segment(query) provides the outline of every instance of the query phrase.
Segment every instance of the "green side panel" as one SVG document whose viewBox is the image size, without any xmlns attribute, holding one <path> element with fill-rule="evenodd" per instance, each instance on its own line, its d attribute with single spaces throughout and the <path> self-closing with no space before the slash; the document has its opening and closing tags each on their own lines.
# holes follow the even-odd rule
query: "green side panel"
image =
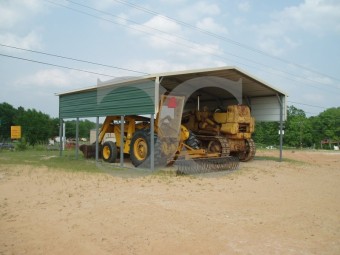
<svg viewBox="0 0 340 255">
<path fill-rule="evenodd" d="M 59 97 L 59 117 L 62 118 L 90 117 L 116 115 L 131 115 L 154 114 L 154 102 L 155 98 L 154 93 L 154 82 L 152 81 L 143 82 L 131 84 L 115 85 L 108 87 L 99 87 L 95 89 L 86 91 L 81 91 L 76 93 L 61 95 Z"/>
</svg>

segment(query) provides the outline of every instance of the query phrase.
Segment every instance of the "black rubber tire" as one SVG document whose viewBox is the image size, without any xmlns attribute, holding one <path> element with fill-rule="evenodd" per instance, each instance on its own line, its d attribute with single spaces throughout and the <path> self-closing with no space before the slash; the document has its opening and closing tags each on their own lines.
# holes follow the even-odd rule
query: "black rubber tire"
<svg viewBox="0 0 340 255">
<path fill-rule="evenodd" d="M 136 167 L 137 167 L 142 164 L 145 160 L 149 158 L 151 150 L 150 135 L 150 133 L 146 130 L 138 130 L 140 131 L 136 131 L 131 140 L 129 153 L 132 164 Z M 136 152 L 138 145 L 137 143 L 141 144 L 142 142 L 144 147 L 144 151 L 146 149 L 146 153 L 140 153 L 144 155 L 138 155 L 138 152 Z"/>
<path fill-rule="evenodd" d="M 115 143 L 111 141 L 108 141 L 104 143 L 102 147 L 102 157 L 105 162 L 113 163 L 116 162 L 117 156 L 118 154 L 117 147 Z"/>
</svg>

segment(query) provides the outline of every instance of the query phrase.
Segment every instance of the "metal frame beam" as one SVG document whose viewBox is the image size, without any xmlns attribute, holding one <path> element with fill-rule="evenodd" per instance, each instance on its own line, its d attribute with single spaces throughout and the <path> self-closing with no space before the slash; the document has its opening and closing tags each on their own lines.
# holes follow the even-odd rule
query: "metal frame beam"
<svg viewBox="0 0 340 255">
<path fill-rule="evenodd" d="M 154 114 L 151 114 L 150 117 L 150 144 L 151 142 L 150 147 L 151 147 L 150 156 L 150 168 L 153 172 L 154 168 L 154 155 L 155 151 L 154 142 Z"/>
<path fill-rule="evenodd" d="M 159 106 L 159 93 L 160 83 L 161 81 L 159 77 L 157 76 L 155 79 L 155 95 L 154 99 L 155 97 L 154 101 L 155 100 L 154 104 L 155 108 L 155 113 L 158 113 L 159 109 L 158 110 Z"/>
<path fill-rule="evenodd" d="M 59 143 L 60 141 L 59 146 L 59 153 L 60 157 L 62 157 L 63 145 L 62 145 L 63 129 L 63 120 L 64 119 L 60 118 L 59 125 Z"/>
<path fill-rule="evenodd" d="M 120 133 L 120 167 L 124 167 L 124 117 L 122 114 L 120 124 L 121 124 L 120 131 L 121 135 Z"/>
<path fill-rule="evenodd" d="M 99 140 L 98 142 L 99 134 L 99 116 L 97 116 L 96 119 L 96 137 L 95 148 L 96 146 L 95 151 L 96 149 L 95 154 L 95 159 L 97 163 L 99 159 Z"/>
<path fill-rule="evenodd" d="M 280 157 L 279 161 L 282 162 L 282 158 L 283 142 L 283 103 L 282 96 L 278 94 L 277 95 L 278 100 L 280 107 L 280 120 L 279 125 L 280 131 L 279 129 L 280 133 Z"/>
<path fill-rule="evenodd" d="M 76 120 L 76 149 L 75 147 L 76 156 L 75 156 L 77 160 L 79 157 L 79 117 L 77 117 Z"/>
</svg>

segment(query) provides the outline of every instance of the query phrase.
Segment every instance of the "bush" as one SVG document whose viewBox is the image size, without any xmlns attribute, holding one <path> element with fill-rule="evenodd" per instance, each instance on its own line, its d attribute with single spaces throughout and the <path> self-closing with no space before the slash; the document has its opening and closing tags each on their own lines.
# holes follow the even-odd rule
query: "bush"
<svg viewBox="0 0 340 255">
<path fill-rule="evenodd" d="M 43 143 L 40 143 L 36 144 L 34 147 L 33 146 L 34 150 L 39 151 L 43 151 L 47 150 L 47 145 Z"/>
<path fill-rule="evenodd" d="M 19 143 L 16 144 L 16 149 L 20 151 L 23 151 L 28 149 L 27 141 L 26 141 L 25 137 L 24 137 L 20 139 Z"/>
</svg>

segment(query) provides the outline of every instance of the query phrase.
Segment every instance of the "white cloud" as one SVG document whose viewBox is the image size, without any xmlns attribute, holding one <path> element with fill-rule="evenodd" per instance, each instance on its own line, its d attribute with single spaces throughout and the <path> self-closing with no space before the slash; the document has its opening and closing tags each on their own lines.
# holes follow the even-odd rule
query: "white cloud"
<svg viewBox="0 0 340 255">
<path fill-rule="evenodd" d="M 117 18 L 115 19 L 119 24 L 123 25 L 127 25 L 127 23 L 128 15 L 124 13 L 120 13 L 122 14 L 119 14 Z"/>
<path fill-rule="evenodd" d="M 170 49 L 174 47 L 174 45 L 181 43 L 181 39 L 177 37 L 181 35 L 181 26 L 175 22 L 167 19 L 160 15 L 158 15 L 151 18 L 151 19 L 140 25 L 132 25 L 130 26 L 133 30 L 132 34 L 136 35 L 140 38 L 146 38 L 146 42 L 152 47 L 156 49 Z"/>
<path fill-rule="evenodd" d="M 167 19 L 160 15 L 156 15 L 149 20 L 145 22 L 140 25 L 131 25 L 130 27 L 133 34 L 139 36 L 148 36 L 148 39 L 151 38 L 150 43 L 153 47 L 158 48 L 162 48 L 166 47 L 173 42 L 177 43 L 176 35 L 181 35 L 181 26 L 175 22 Z"/>
<path fill-rule="evenodd" d="M 282 44 L 277 45 L 279 44 L 277 42 L 275 39 L 267 37 L 268 38 L 261 38 L 260 42 L 258 44 L 261 49 L 272 55 L 277 56 L 281 56 L 284 51 L 283 47 L 282 49 Z"/>
<path fill-rule="evenodd" d="M 218 34 L 227 34 L 228 32 L 226 28 L 216 23 L 213 18 L 207 17 L 202 20 L 197 22 L 196 26 L 201 29 Z"/>
<path fill-rule="evenodd" d="M 183 61 L 177 62 L 179 61 L 172 61 L 161 59 L 152 59 L 145 61 L 135 61 L 130 63 L 133 68 L 133 69 L 142 70 L 149 73 L 156 73 L 176 71 L 189 70 L 199 68 L 204 68 L 208 66 L 210 67 L 225 66 L 227 66 L 225 62 L 211 60 L 210 58 L 201 58 L 200 61 L 196 61 L 196 62 L 190 60 L 184 63 Z"/>
<path fill-rule="evenodd" d="M 77 71 L 71 70 L 63 70 L 55 68 L 50 69 L 45 69 L 39 70 L 33 74 L 22 77 L 15 81 L 14 84 L 19 87 L 28 87 L 32 89 L 41 89 L 46 88 L 50 90 L 51 88 L 58 89 L 73 89 L 80 86 L 84 87 L 87 83 L 88 85 L 91 80 L 94 86 L 96 77 L 90 74 L 82 73 Z"/>
<path fill-rule="evenodd" d="M 155 49 L 164 50 L 164 54 L 169 54 L 174 56 L 178 56 L 187 57 L 191 55 L 199 56 L 213 54 L 221 54 L 221 48 L 216 44 L 199 44 L 185 38 L 181 25 L 173 21 L 167 19 L 159 15 L 153 17 L 149 20 L 141 25 L 132 25 L 131 27 L 136 30 L 133 34 L 137 35 L 141 38 L 145 39 L 145 42 L 150 46 Z M 223 27 L 219 27 L 213 20 L 207 19 L 200 25 L 206 25 L 205 29 L 206 28 L 225 30 Z M 158 32 L 156 31 L 164 31 L 164 33 Z M 143 33 L 144 30 L 147 33 Z"/>
<path fill-rule="evenodd" d="M 148 73 L 153 73 L 166 72 L 187 69 L 187 65 L 186 65 L 182 63 L 180 64 L 169 61 L 162 59 L 149 59 L 151 60 L 141 61 L 135 61 L 131 63 L 131 66 L 133 66 L 133 68 L 138 70 L 142 70 Z"/>
<path fill-rule="evenodd" d="M 114 1 L 110 0 L 103 0 L 97 1 L 99 0 L 94 0 L 93 2 L 94 8 L 102 10 L 107 9 L 109 9 L 116 6 L 118 3 Z"/>
<path fill-rule="evenodd" d="M 182 44 L 180 39 L 175 36 L 169 35 L 153 35 L 148 37 L 147 42 L 149 45 L 155 49 L 168 50 L 170 50 L 174 48 L 178 48 L 182 46 L 179 45 Z"/>
<path fill-rule="evenodd" d="M 207 44 L 209 43 L 201 44 L 197 43 L 187 40 L 182 39 L 175 36 L 167 35 L 153 35 L 147 37 L 146 41 L 152 48 L 164 51 L 164 55 L 178 56 L 184 58 L 192 57 L 191 58 L 200 56 L 211 55 L 217 55 L 222 53 L 222 50 L 218 44 Z"/>
<path fill-rule="evenodd" d="M 158 0 L 161 2 L 167 4 L 171 4 L 176 5 L 183 4 L 188 1 L 186 0 Z"/>
<path fill-rule="evenodd" d="M 163 31 L 167 33 L 180 33 L 181 31 L 181 26 L 174 21 L 167 19 L 164 16 L 160 15 L 156 15 L 146 22 L 142 24 L 144 26 L 135 26 L 133 27 L 138 27 L 143 29 L 144 30 L 153 31 L 155 30 L 150 30 L 144 27 L 147 27 Z"/>
<path fill-rule="evenodd" d="M 0 4 L 0 28 L 6 27 L 12 27 L 19 19 L 20 21 L 20 16 L 18 12 L 15 12 L 15 10 L 4 6 L 5 1 Z"/>
<path fill-rule="evenodd" d="M 221 11 L 218 5 L 216 4 L 211 3 L 207 2 L 198 2 L 191 7 L 193 8 L 192 10 L 203 15 L 216 15 L 220 14 Z"/>
<path fill-rule="evenodd" d="M 299 5 L 286 8 L 279 14 L 278 19 L 281 21 L 286 20 L 290 23 L 295 24 L 298 28 L 303 29 L 311 33 L 320 35 L 331 32 L 340 32 L 340 1 L 322 0 L 305 0 L 305 2 Z"/>
<path fill-rule="evenodd" d="M 0 43 L 16 47 L 28 49 L 41 49 L 42 47 L 41 37 L 37 32 L 33 31 L 28 34 L 24 36 L 20 36 L 10 33 L 8 33 L 0 34 Z M 4 50 L 9 51 L 13 51 L 17 52 L 17 50 L 15 50 L 8 48 L 1 48 Z"/>
<path fill-rule="evenodd" d="M 243 12 L 247 12 L 249 11 L 251 6 L 250 6 L 249 2 L 239 2 L 237 6 L 239 10 Z"/>
<path fill-rule="evenodd" d="M 46 6 L 39 0 L 10 0 L 6 1 L 0 1 L 0 42 L 4 44 L 27 49 L 42 49 L 42 42 L 41 33 L 38 33 L 40 29 L 34 28 L 30 25 L 30 20 L 33 20 L 34 16 L 41 12 Z M 15 51 L 8 48 L 2 48 L 2 50 L 9 51 Z"/>
<path fill-rule="evenodd" d="M 244 25 L 246 21 L 246 19 L 242 17 L 237 17 L 233 19 L 233 25 L 236 27 L 240 27 L 244 26 Z"/>
<path fill-rule="evenodd" d="M 280 56 L 287 51 L 295 48 L 300 44 L 298 39 L 294 38 L 301 38 L 301 34 L 306 34 L 306 33 L 319 36 L 323 36 L 336 33 L 340 33 L 340 1 L 314 0 L 305 0 L 304 2 L 296 6 L 288 7 L 277 13 L 273 13 L 271 22 L 258 26 L 253 26 L 258 35 L 258 44 L 261 49 L 270 53 L 276 56 Z"/>
<path fill-rule="evenodd" d="M 37 72 L 31 75 L 21 78 L 15 82 L 17 83 L 15 84 L 22 85 L 26 85 L 34 87 L 65 87 L 70 85 L 72 81 L 70 78 L 70 74 L 58 69 L 46 69 L 44 70 L 40 70 Z"/>
<path fill-rule="evenodd" d="M 222 55 L 222 49 L 218 46 L 220 45 L 214 44 L 201 44 L 193 43 L 190 51 L 189 52 L 196 55 Z"/>
<path fill-rule="evenodd" d="M 274 56 L 279 56 L 283 55 L 286 51 L 291 50 L 299 46 L 299 42 L 294 40 L 287 36 L 281 35 L 276 38 L 275 36 L 273 37 L 268 36 L 261 39 L 258 44 L 261 49 L 269 53 Z"/>
<path fill-rule="evenodd" d="M 203 1 L 200 1 L 193 4 L 190 4 L 188 7 L 181 10 L 179 12 L 180 19 L 187 21 L 194 21 L 200 19 L 205 16 L 215 16 L 220 15 L 221 11 L 218 5 L 214 3 L 211 3 Z"/>
<path fill-rule="evenodd" d="M 132 30 L 133 30 L 132 34 L 139 36 L 137 37 L 147 38 L 148 44 L 154 48 L 159 49 L 164 49 L 173 47 L 174 44 L 180 43 L 180 38 L 177 37 L 181 35 L 181 26 L 175 22 L 167 19 L 160 15 L 158 15 L 151 18 L 151 19 L 140 25 L 131 25 Z"/>
<path fill-rule="evenodd" d="M 0 4 L 0 28 L 11 28 L 21 22 L 28 19 L 33 15 L 42 10 L 42 5 L 41 1 L 37 0 L 12 0 L 8 1 L 1 1 Z"/>
</svg>

